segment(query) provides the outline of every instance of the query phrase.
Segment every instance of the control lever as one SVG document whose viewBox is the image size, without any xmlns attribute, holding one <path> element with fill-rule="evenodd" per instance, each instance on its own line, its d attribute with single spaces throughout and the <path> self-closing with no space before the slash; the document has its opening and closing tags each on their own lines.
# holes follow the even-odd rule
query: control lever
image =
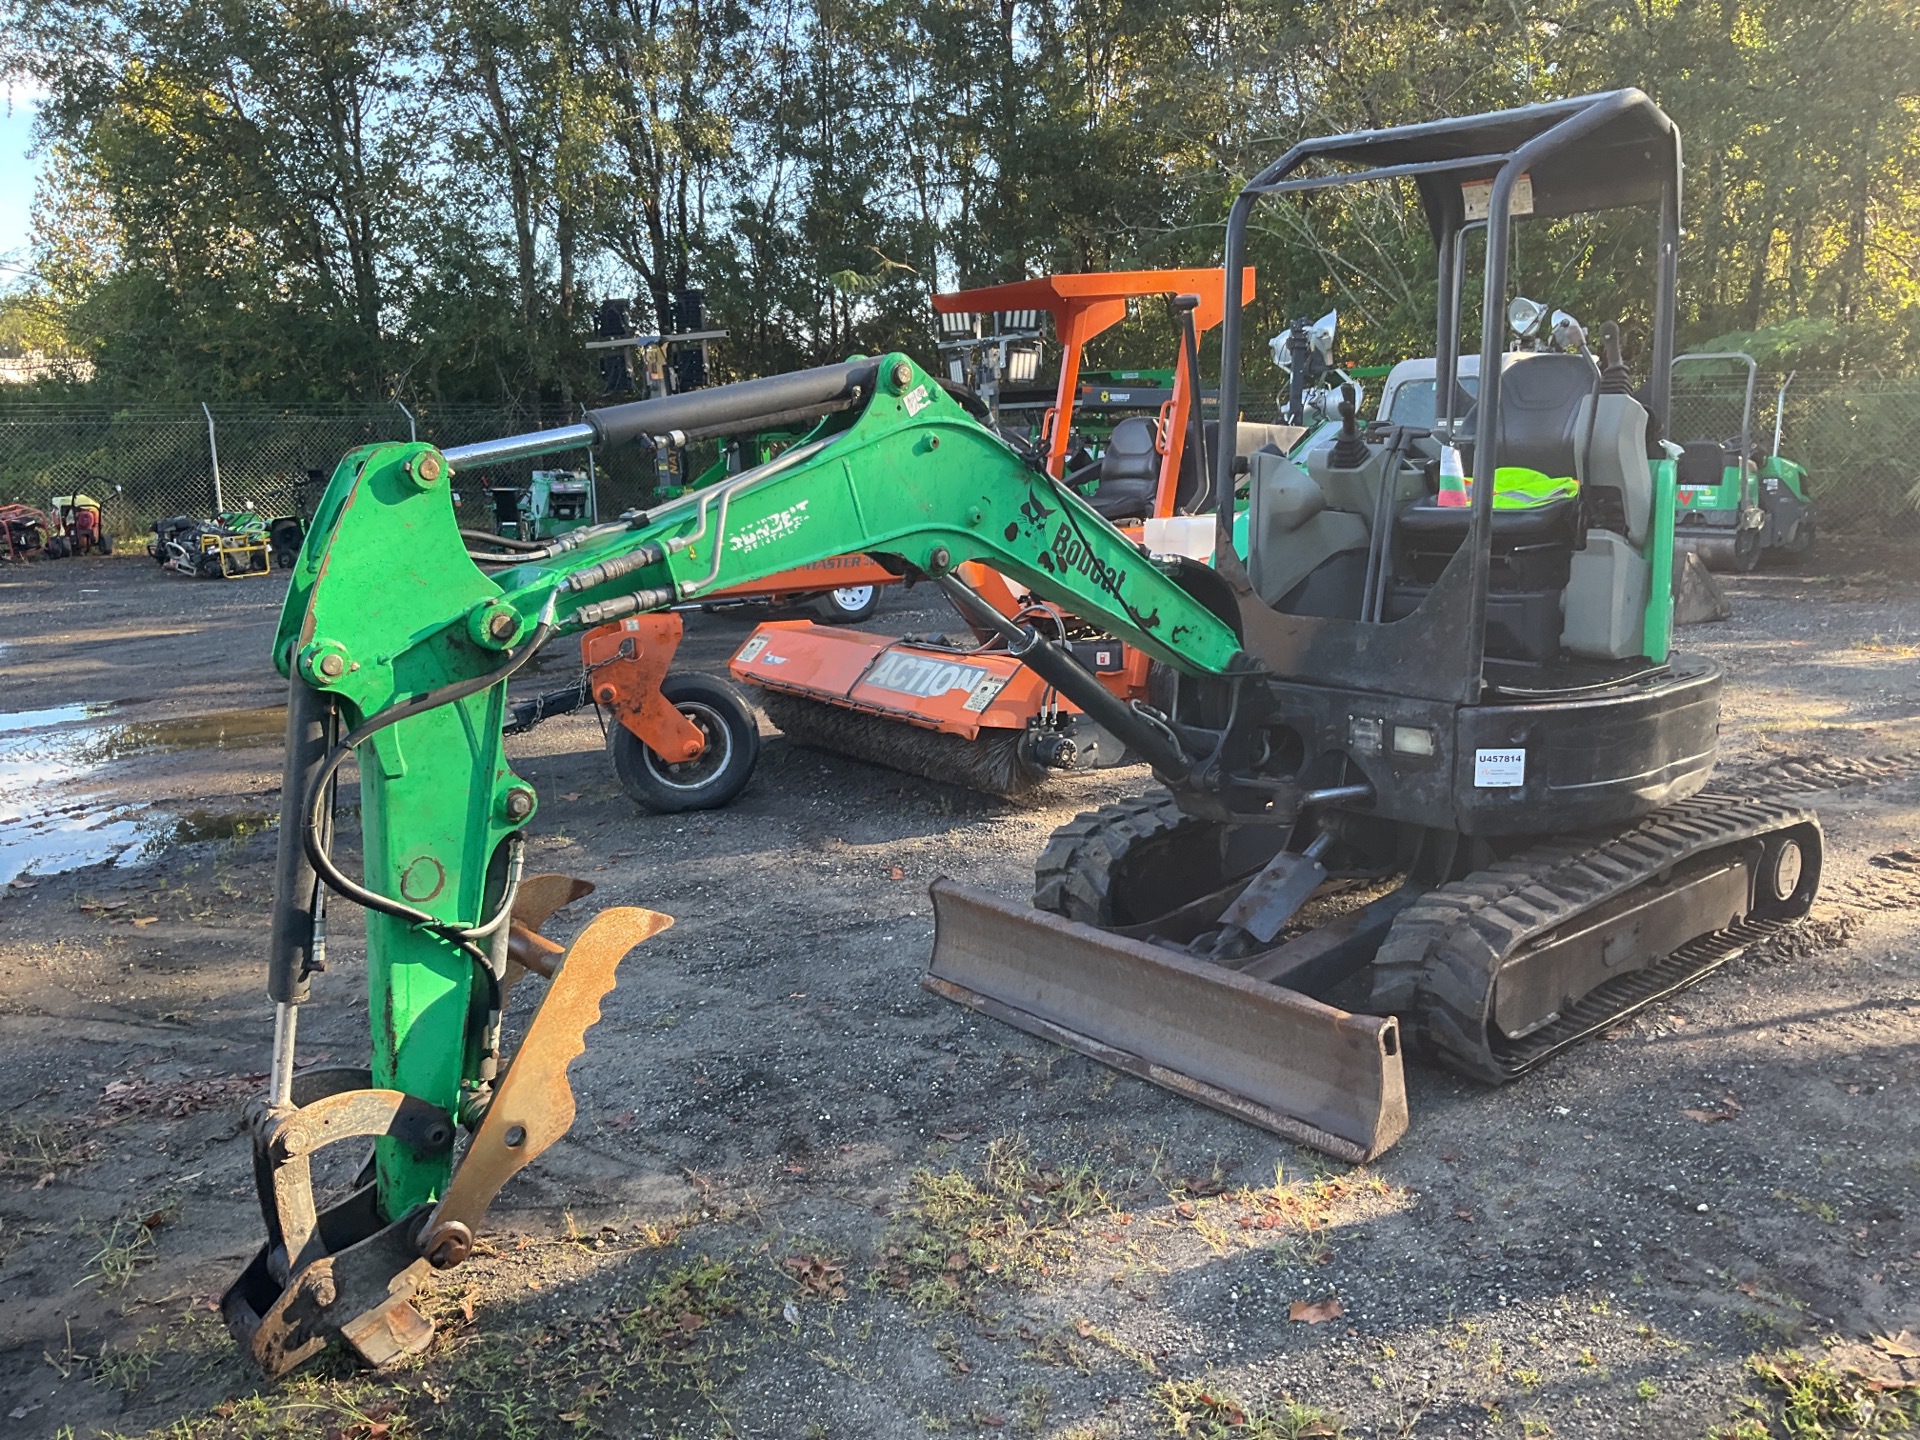
<svg viewBox="0 0 1920 1440">
<path fill-rule="evenodd" d="M 1357 418 L 1355 388 L 1350 383 L 1342 385 L 1339 409 L 1341 428 L 1331 459 L 1335 468 L 1352 469 L 1365 464 L 1369 456 L 1369 450 L 1361 434 Z"/>
</svg>

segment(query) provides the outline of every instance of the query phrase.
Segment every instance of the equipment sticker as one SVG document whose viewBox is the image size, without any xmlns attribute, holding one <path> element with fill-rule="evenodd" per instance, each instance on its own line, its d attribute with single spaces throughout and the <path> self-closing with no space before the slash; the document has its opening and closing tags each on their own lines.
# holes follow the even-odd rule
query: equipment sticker
<svg viewBox="0 0 1920 1440">
<path fill-rule="evenodd" d="M 907 413 L 910 418 L 918 415 L 930 402 L 930 398 L 927 386 L 923 383 L 905 394 L 903 401 Z"/>
<path fill-rule="evenodd" d="M 982 713 L 1005 686 L 1008 681 L 1004 678 L 993 674 L 989 674 L 974 684 L 969 697 L 963 706 L 964 710 L 973 713 Z"/>
<path fill-rule="evenodd" d="M 1526 749 L 1515 749 L 1477 749 L 1475 753 L 1474 784 L 1476 788 L 1514 788 L 1524 786 Z"/>
<path fill-rule="evenodd" d="M 902 651 L 889 651 L 879 658 L 860 683 L 922 699 L 943 695 L 953 689 L 963 689 L 973 692 L 984 681 L 996 678 L 992 672 L 982 667 L 935 659 Z"/>
<path fill-rule="evenodd" d="M 736 654 L 736 660 L 742 664 L 749 663 L 757 657 L 765 648 L 768 642 L 765 636 L 755 635 L 748 640 Z"/>
<path fill-rule="evenodd" d="M 1470 222 L 1489 219 L 1493 179 L 1465 181 L 1461 185 L 1463 205 L 1463 220 Z M 1534 198 L 1530 173 L 1523 173 L 1518 178 L 1510 194 L 1509 214 L 1520 216 L 1531 215 L 1534 210 Z"/>
</svg>

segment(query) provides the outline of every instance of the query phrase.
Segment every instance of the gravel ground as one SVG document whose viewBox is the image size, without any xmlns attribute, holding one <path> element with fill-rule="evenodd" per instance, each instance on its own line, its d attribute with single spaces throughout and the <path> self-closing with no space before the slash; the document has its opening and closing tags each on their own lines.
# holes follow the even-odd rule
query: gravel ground
<svg viewBox="0 0 1920 1440">
<path fill-rule="evenodd" d="M 771 732 L 755 781 L 729 810 L 674 818 L 639 814 L 616 787 L 592 716 L 561 718 L 509 743 L 513 762 L 545 800 L 533 862 L 593 879 L 596 904 L 645 904 L 677 919 L 631 958 L 574 1075 L 575 1130 L 502 1193 L 482 1254 L 440 1280 L 431 1302 L 444 1334 L 421 1364 L 374 1381 L 330 1361 L 279 1387 L 261 1386 L 234 1358 L 209 1304 L 257 1241 L 239 1113 L 266 1063 L 271 1027 L 260 976 L 279 767 L 270 724 L 244 714 L 279 698 L 264 657 L 283 582 L 194 583 L 121 558 L 0 570 L 0 694 L 7 712 L 59 711 L 28 739 L 0 716 L 0 779 L 21 796 L 0 836 L 27 870 L 0 900 L 0 1436 L 131 1434 L 924 1436 L 929 1434 L 1705 1436 L 1755 1397 L 1748 1357 L 1838 1339 L 1841 1349 L 1920 1325 L 1920 1151 L 1914 1135 L 1920 1003 L 1920 585 L 1764 574 L 1732 583 L 1735 619 L 1685 635 L 1727 669 L 1723 787 L 1805 793 L 1828 829 L 1827 883 L 1811 922 L 1499 1093 L 1410 1064 L 1411 1132 L 1375 1165 L 1351 1170 L 930 997 L 917 986 L 932 934 L 925 884 L 940 873 L 1021 899 L 1046 834 L 1079 810 L 1147 787 L 1140 769 L 1065 779 L 1043 805 L 1018 808 L 789 746 Z M 345 918 L 302 1032 L 302 1062 L 365 1056 L 365 997 L 358 926 Z M 694 617 L 684 663 L 715 671 L 748 631 L 740 618 Z M 889 597 L 873 624 L 896 631 L 945 625 L 921 592 Z M 49 874 L 56 851 L 102 862 Z"/>
</svg>

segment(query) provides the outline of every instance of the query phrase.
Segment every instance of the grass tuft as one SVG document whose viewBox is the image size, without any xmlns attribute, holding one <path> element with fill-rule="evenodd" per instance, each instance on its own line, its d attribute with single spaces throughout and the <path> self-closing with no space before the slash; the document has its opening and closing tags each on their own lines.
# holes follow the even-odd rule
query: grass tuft
<svg viewBox="0 0 1920 1440">
<path fill-rule="evenodd" d="M 1894 1380 L 1825 1358 L 1810 1360 L 1796 1350 L 1766 1356 L 1749 1357 L 1748 1370 L 1764 1392 L 1743 1402 L 1746 1413 L 1713 1432 L 1712 1440 L 1848 1440 L 1854 1437 L 1903 1435 L 1920 1429 L 1920 1385 L 1908 1380 Z"/>
<path fill-rule="evenodd" d="M 1253 1406 L 1203 1380 L 1167 1380 L 1150 1392 L 1166 1432 L 1183 1440 L 1339 1440 L 1349 1434 L 1341 1421 L 1330 1413 L 1284 1397 L 1274 1409 Z"/>
<path fill-rule="evenodd" d="M 1088 1165 L 1057 1168 L 1041 1164 L 1023 1138 L 1009 1135 L 990 1142 L 978 1175 L 918 1167 L 909 1178 L 906 1200 L 897 1212 L 877 1275 L 879 1283 L 904 1293 L 909 1302 L 928 1309 L 968 1308 L 983 1288 L 995 1282 L 1018 1286 L 1030 1285 L 1070 1263 L 1079 1222 L 1114 1211 L 1107 1183 Z"/>
</svg>

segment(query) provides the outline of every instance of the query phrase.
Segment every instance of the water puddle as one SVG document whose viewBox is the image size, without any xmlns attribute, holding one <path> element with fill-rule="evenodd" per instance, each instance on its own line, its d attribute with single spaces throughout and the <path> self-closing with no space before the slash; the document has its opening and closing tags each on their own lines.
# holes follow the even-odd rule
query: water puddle
<svg viewBox="0 0 1920 1440">
<path fill-rule="evenodd" d="M 285 730 L 284 707 L 265 707 L 159 721 L 98 723 L 115 708 L 112 704 L 88 703 L 0 714 L 0 886 L 24 874 L 47 875 L 108 862 L 122 867 L 150 857 L 170 845 L 242 838 L 270 825 L 274 817 L 256 810 L 222 815 L 200 809 L 179 814 L 124 803 L 104 786 L 109 764 L 136 756 L 260 746 L 278 740 Z"/>
</svg>

